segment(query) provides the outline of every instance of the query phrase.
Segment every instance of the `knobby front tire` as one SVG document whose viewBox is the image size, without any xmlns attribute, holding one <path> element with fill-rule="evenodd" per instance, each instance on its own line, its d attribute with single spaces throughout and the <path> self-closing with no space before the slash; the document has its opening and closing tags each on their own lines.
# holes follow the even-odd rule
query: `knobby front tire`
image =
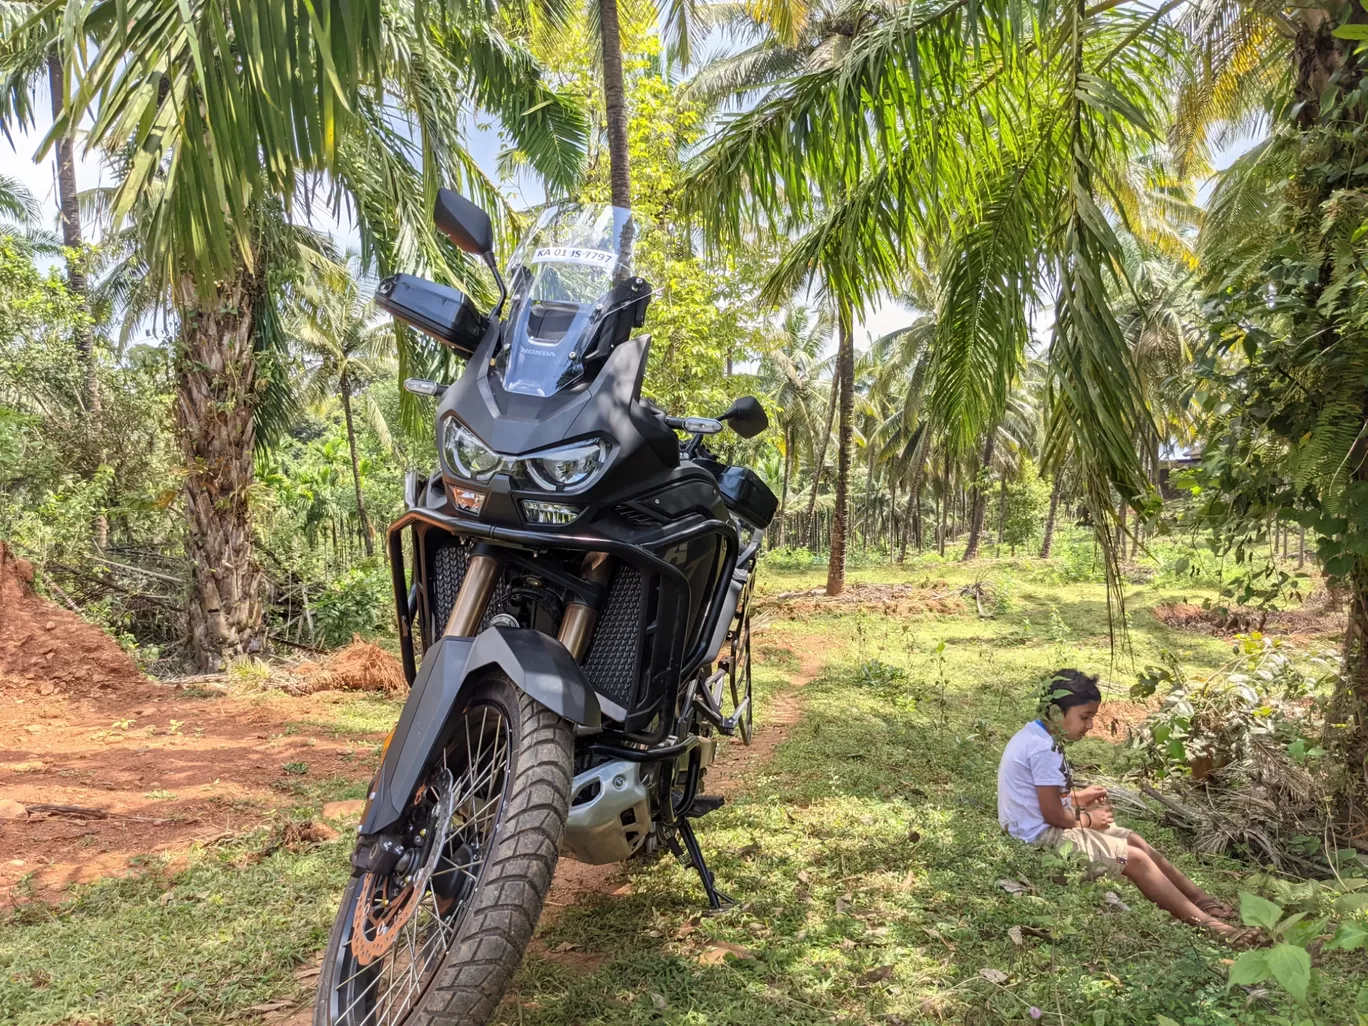
<svg viewBox="0 0 1368 1026">
<path fill-rule="evenodd" d="M 468 698 L 454 717 L 449 738 L 431 761 L 413 804 L 415 820 L 434 830 L 419 866 L 384 882 L 355 877 L 347 885 L 325 955 L 314 1012 L 314 1026 L 482 1026 L 492 1017 L 530 941 L 553 876 L 567 814 L 573 767 L 573 726 L 525 695 L 496 672 L 471 685 Z"/>
</svg>

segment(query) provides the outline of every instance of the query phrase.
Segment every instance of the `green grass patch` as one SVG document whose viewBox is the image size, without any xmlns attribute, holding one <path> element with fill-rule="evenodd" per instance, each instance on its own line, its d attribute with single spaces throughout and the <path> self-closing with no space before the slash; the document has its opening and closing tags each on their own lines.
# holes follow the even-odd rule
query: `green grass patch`
<svg viewBox="0 0 1368 1026">
<path fill-rule="evenodd" d="M 231 846 L 192 853 L 189 867 L 171 875 L 154 865 L 135 878 L 103 881 L 80 889 L 75 899 L 59 906 L 33 901 L 8 910 L 0 920 L 0 1023 L 21 1026 L 66 1022 L 128 1024 L 218 1023 L 237 1018 L 251 1005 L 299 992 L 292 973 L 327 941 L 338 891 L 348 876 L 347 839 L 301 851 L 259 856 L 267 837 L 259 832 Z"/>
<path fill-rule="evenodd" d="M 855 606 L 788 619 L 774 606 L 755 641 L 759 724 L 798 667 L 798 644 L 829 664 L 801 693 L 805 716 L 769 761 L 752 764 L 723 809 L 698 825 L 720 885 L 744 904 L 724 917 L 706 918 L 697 877 L 668 857 L 631 867 L 629 895 L 592 897 L 559 913 L 542 938 L 550 950 L 569 944 L 582 961 L 529 958 L 499 1019 L 506 1026 L 682 1024 L 702 1026 L 856 1023 L 877 1026 L 1030 1023 L 1032 1008 L 1051 1026 L 1156 1026 L 1161 1015 L 1187 1026 L 1295 1023 L 1285 998 L 1227 991 L 1223 950 L 1149 906 L 1129 884 L 1085 883 L 1079 867 L 1005 839 L 996 823 L 995 774 L 1000 747 L 1029 716 L 1042 675 L 1064 663 L 1100 672 L 1117 696 L 1134 680 L 1134 670 L 1172 649 L 1193 669 L 1212 668 L 1229 658 L 1227 641 L 1169 630 L 1147 612 L 1155 602 L 1208 595 L 1197 588 L 1135 584 L 1128 593 L 1133 654 L 1112 648 L 1103 586 L 1095 582 L 1062 584 L 1036 568 L 999 566 L 996 579 L 947 564 L 930 568 L 865 568 L 851 574 L 856 582 L 921 584 L 942 590 L 985 580 L 994 588 L 993 618 L 979 619 L 970 600 L 964 613 L 892 617 Z M 268 837 L 258 834 L 227 847 L 196 851 L 176 874 L 150 859 L 139 877 L 82 887 L 67 904 L 23 903 L 0 915 L 0 1023 L 35 1026 L 59 1023 L 159 1024 L 251 1021 L 253 1005 L 278 998 L 307 998 L 292 971 L 322 948 L 347 871 L 347 840 L 263 856 Z M 374 757 L 367 736 L 385 732 L 398 714 L 397 703 L 358 694 L 299 725 L 350 736 L 359 762 Z M 1213 892 L 1232 897 L 1250 866 L 1192 855 L 1158 823 L 1133 824 Z M 1354 1022 L 1353 998 L 1366 975 L 1361 952 L 1324 955 L 1322 984 L 1330 1022 Z M 294 817 L 316 816 L 322 802 L 362 796 L 364 782 L 283 771 L 277 786 L 294 796 Z M 1115 773 L 1126 765 L 1126 750 L 1097 738 L 1075 750 L 1074 765 Z M 820 573 L 799 570 L 761 576 L 767 595 L 821 584 Z M 1010 895 L 996 884 L 1005 877 L 1028 881 L 1026 893 Z M 1131 907 L 1124 912 L 1104 899 L 1110 889 Z"/>
</svg>

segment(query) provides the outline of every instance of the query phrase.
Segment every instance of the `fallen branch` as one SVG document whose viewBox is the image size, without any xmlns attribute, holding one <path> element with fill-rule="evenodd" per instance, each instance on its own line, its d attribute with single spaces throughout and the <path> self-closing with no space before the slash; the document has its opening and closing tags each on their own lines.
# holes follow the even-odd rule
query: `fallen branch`
<svg viewBox="0 0 1368 1026">
<path fill-rule="evenodd" d="M 164 598 L 139 592 L 122 585 L 109 578 L 84 571 L 54 561 L 48 565 L 60 571 L 109 589 L 176 613 L 182 612 L 181 608 Z"/>
<path fill-rule="evenodd" d="M 114 568 L 168 582 L 182 588 L 186 585 L 183 579 L 156 571 L 149 570 L 144 568 L 120 563 L 96 556 L 89 556 L 92 561 Z"/>
<path fill-rule="evenodd" d="M 50 574 L 44 571 L 43 576 L 46 583 L 65 603 L 77 616 L 81 616 L 81 612 L 79 608 L 63 590 L 57 584 Z"/>
<path fill-rule="evenodd" d="M 79 819 L 94 819 L 101 820 L 109 818 L 109 814 L 106 810 L 82 806 L 40 803 L 25 806 L 29 813 L 44 813 L 54 816 L 62 816 Z"/>
<path fill-rule="evenodd" d="M 328 650 L 317 648 L 317 647 L 293 641 L 279 635 L 273 634 L 267 634 L 269 640 L 289 647 L 298 650 L 307 652 L 318 655 L 326 655 Z"/>
</svg>

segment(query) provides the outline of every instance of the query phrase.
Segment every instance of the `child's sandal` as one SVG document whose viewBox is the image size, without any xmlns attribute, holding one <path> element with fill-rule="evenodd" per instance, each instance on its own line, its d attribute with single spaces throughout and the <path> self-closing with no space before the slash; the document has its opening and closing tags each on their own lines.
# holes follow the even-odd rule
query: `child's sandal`
<svg viewBox="0 0 1368 1026">
<path fill-rule="evenodd" d="M 1228 920 L 1234 918 L 1237 911 L 1216 897 L 1208 897 L 1196 903 L 1196 907 L 1201 911 L 1214 918 L 1221 920 Z"/>
</svg>

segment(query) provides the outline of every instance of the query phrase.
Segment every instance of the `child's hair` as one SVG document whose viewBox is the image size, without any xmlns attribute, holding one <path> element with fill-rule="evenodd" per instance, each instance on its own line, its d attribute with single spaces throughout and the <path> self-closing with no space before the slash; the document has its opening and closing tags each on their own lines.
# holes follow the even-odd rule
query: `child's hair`
<svg viewBox="0 0 1368 1026">
<path fill-rule="evenodd" d="M 1055 708 L 1062 712 L 1074 707 L 1093 702 L 1101 702 L 1102 698 L 1097 677 L 1088 675 L 1079 670 L 1071 668 L 1062 668 L 1053 672 L 1045 682 L 1040 699 L 1040 714 L 1045 718 Z"/>
<path fill-rule="evenodd" d="M 1071 668 L 1062 668 L 1053 672 L 1046 680 L 1040 697 L 1039 712 L 1042 719 L 1049 719 L 1053 710 L 1057 709 L 1062 713 L 1072 708 L 1092 702 L 1101 702 L 1101 694 L 1097 677 L 1088 675 L 1079 670 Z M 1055 736 L 1052 749 L 1060 755 L 1061 767 L 1065 780 L 1061 793 L 1067 795 L 1073 791 L 1073 773 L 1064 748 L 1063 736 Z"/>
</svg>

